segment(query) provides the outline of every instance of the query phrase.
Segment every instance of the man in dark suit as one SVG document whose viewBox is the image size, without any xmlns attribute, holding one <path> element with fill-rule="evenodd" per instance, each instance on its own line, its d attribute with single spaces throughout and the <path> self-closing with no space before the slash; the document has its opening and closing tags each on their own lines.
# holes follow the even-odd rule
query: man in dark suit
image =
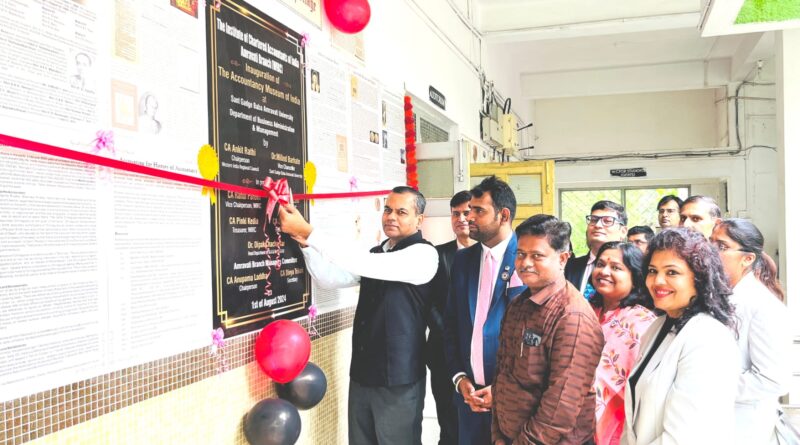
<svg viewBox="0 0 800 445">
<path fill-rule="evenodd" d="M 587 244 L 590 250 L 588 254 L 575 258 L 570 258 L 565 269 L 565 277 L 570 282 L 588 299 L 593 291 L 590 281 L 591 271 L 594 267 L 597 252 L 604 243 L 612 241 L 625 241 L 627 232 L 627 215 L 624 207 L 612 201 L 603 200 L 595 203 L 591 209 L 591 214 L 586 216 L 587 227 L 586 232 Z"/>
<path fill-rule="evenodd" d="M 456 408 L 453 399 L 453 386 L 451 376 L 446 367 L 443 338 L 444 333 L 443 316 L 445 309 L 450 279 L 450 273 L 456 251 L 471 246 L 476 242 L 469 237 L 469 224 L 468 224 L 470 193 L 466 191 L 461 191 L 453 196 L 450 201 L 451 215 L 451 227 L 457 239 L 436 246 L 439 255 L 440 265 L 437 277 L 437 291 L 434 292 L 431 322 L 429 324 L 429 332 L 426 348 L 426 361 L 430 372 L 431 390 L 436 404 L 437 418 L 440 428 L 440 434 L 439 445 L 454 445 L 458 443 L 458 432 Z"/>
<path fill-rule="evenodd" d="M 449 275 L 456 251 L 465 248 L 472 246 L 476 241 L 470 238 L 469 231 L 469 224 L 468 220 L 470 211 L 469 206 L 471 195 L 469 191 L 463 190 L 454 195 L 450 200 L 451 216 L 451 226 L 456 239 L 440 245 L 436 246 L 445 267 Z"/>
<path fill-rule="evenodd" d="M 511 227 L 516 208 L 516 199 L 508 184 L 491 175 L 470 191 L 469 235 L 480 243 L 457 252 L 453 260 L 448 298 L 444 316 L 446 361 L 455 389 L 454 400 L 458 414 L 458 444 L 488 444 L 491 438 L 492 379 L 494 379 L 500 324 L 507 304 L 525 288 L 514 272 L 514 259 L 517 243 Z"/>
</svg>

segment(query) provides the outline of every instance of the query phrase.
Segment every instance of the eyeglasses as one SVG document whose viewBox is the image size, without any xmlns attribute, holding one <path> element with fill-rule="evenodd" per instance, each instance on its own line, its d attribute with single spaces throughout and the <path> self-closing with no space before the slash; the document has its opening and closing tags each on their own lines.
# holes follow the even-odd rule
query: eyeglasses
<svg viewBox="0 0 800 445">
<path fill-rule="evenodd" d="M 585 219 L 588 225 L 599 225 L 605 227 L 610 227 L 619 222 L 621 224 L 620 220 L 613 216 L 604 216 L 590 215 L 586 215 Z"/>
</svg>

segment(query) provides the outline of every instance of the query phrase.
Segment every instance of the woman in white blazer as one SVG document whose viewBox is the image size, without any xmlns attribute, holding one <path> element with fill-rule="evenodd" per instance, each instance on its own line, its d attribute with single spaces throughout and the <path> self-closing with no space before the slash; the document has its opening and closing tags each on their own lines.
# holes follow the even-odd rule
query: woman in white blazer
<svg viewBox="0 0 800 445">
<path fill-rule="evenodd" d="M 752 445 L 775 445 L 779 443 L 775 431 L 775 426 L 778 420 L 779 397 L 787 392 L 791 375 L 789 363 L 791 342 L 790 324 L 788 311 L 783 302 L 783 291 L 777 279 L 777 268 L 771 258 L 763 252 L 764 237 L 755 225 L 744 219 L 726 219 L 716 226 L 711 237 L 712 244 L 716 246 L 733 290 L 730 300 L 734 305 L 737 318 L 738 340 L 740 355 L 738 390 L 735 407 L 736 423 L 735 444 Z"/>
<path fill-rule="evenodd" d="M 621 444 L 635 445 L 654 444 L 694 445 L 729 444 L 733 442 L 734 420 L 734 401 L 736 394 L 739 360 L 735 337 L 733 309 L 728 300 L 730 292 L 718 254 L 701 234 L 680 228 L 662 231 L 651 241 L 645 261 L 647 265 L 646 284 L 656 308 L 664 312 L 650 327 L 641 339 L 640 357 L 630 373 L 625 392 L 625 425 Z"/>
</svg>

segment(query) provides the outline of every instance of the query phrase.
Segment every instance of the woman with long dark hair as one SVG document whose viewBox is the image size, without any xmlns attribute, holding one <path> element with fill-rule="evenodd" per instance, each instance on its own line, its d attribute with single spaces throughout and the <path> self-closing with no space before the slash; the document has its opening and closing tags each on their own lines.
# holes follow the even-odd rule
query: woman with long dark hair
<svg viewBox="0 0 800 445">
<path fill-rule="evenodd" d="M 604 335 L 605 343 L 595 377 L 595 387 L 597 399 L 595 441 L 597 445 L 619 445 L 624 423 L 624 390 L 628 375 L 639 353 L 640 338 L 656 318 L 652 311 L 653 303 L 645 287 L 642 265 L 643 255 L 640 249 L 633 244 L 615 241 L 603 244 L 598 251 L 591 279 L 595 292 L 589 301 L 597 314 Z"/>
<path fill-rule="evenodd" d="M 724 220 L 716 226 L 710 239 L 717 249 L 733 290 L 730 300 L 735 306 L 739 335 L 738 342 L 741 358 L 738 391 L 736 399 L 736 444 L 779 444 L 775 429 L 778 419 L 779 397 L 787 392 L 791 375 L 788 361 L 790 356 L 791 336 L 788 310 L 782 302 L 784 295 L 780 283 L 777 279 L 777 269 L 773 260 L 763 251 L 764 239 L 758 228 L 750 221 L 736 218 Z"/>
<path fill-rule="evenodd" d="M 683 228 L 662 230 L 651 242 L 644 262 L 647 266 L 646 285 L 655 307 L 665 313 L 655 320 L 641 339 L 640 357 L 631 373 L 625 391 L 625 425 L 621 443 L 632 445 L 663 443 L 686 445 L 728 444 L 733 442 L 734 420 L 734 401 L 736 397 L 739 359 L 736 345 L 734 310 L 728 299 L 731 292 L 719 256 L 702 234 Z"/>
</svg>

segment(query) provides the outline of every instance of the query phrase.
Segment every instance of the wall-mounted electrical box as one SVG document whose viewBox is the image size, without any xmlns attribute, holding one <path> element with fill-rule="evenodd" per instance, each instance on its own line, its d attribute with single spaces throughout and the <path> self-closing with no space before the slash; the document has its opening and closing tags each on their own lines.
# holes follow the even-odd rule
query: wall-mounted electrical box
<svg viewBox="0 0 800 445">
<path fill-rule="evenodd" d="M 502 147 L 506 153 L 516 156 L 518 154 L 519 144 L 517 128 L 517 120 L 514 114 L 508 113 L 510 114 L 503 114 L 501 118 L 502 143 Z"/>
<path fill-rule="evenodd" d="M 495 147 L 501 147 L 503 144 L 502 132 L 500 124 L 497 120 L 493 119 L 489 116 L 482 117 L 482 130 L 483 128 L 482 140 L 488 145 Z"/>
</svg>

